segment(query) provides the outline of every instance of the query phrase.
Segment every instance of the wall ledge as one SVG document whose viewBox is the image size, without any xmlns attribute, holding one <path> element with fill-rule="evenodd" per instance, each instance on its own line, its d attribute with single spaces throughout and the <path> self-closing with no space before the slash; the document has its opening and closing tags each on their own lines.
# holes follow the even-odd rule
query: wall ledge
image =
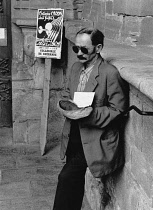
<svg viewBox="0 0 153 210">
<path fill-rule="evenodd" d="M 108 60 L 110 60 L 118 69 L 123 79 L 124 79 L 130 84 L 137 88 L 138 90 L 144 94 L 150 99 L 153 101 L 153 47 L 148 47 L 144 46 L 138 47 L 133 47 L 121 44 L 119 44 L 114 41 L 107 39 L 105 39 L 104 48 L 102 52 L 102 56 Z"/>
</svg>

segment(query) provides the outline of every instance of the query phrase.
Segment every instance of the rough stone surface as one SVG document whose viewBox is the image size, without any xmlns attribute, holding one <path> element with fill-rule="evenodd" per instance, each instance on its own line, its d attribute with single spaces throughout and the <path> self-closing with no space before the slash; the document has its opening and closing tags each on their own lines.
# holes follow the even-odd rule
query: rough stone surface
<svg viewBox="0 0 153 210">
<path fill-rule="evenodd" d="M 64 164 L 59 157 L 59 143 L 55 146 L 54 144 L 52 147 L 48 148 L 48 152 L 42 157 L 40 151 L 39 147 L 25 146 L 18 146 L 8 145 L 10 137 L 12 133 L 12 129 L 8 129 L 4 136 L 5 140 L 5 145 L 1 141 L 0 152 L 0 209 L 3 210 L 51 210 L 53 206 L 54 199 L 56 188 L 57 183 L 58 175 Z M 91 209 L 85 196 L 83 201 L 82 210 L 89 210 Z M 0 132 L 3 133 L 7 129 L 0 128 Z"/>
</svg>

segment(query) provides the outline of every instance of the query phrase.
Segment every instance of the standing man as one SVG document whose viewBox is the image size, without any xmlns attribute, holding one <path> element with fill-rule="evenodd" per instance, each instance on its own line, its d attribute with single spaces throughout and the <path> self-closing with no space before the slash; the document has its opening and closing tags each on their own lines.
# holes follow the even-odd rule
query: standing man
<svg viewBox="0 0 153 210">
<path fill-rule="evenodd" d="M 103 47 L 104 36 L 103 33 L 96 29 L 84 28 L 79 31 L 76 35 L 75 47 L 73 45 L 73 50 L 77 55 L 79 62 L 76 62 L 72 67 L 68 87 L 65 96 L 67 96 L 73 100 L 74 92 L 78 91 L 91 92 L 95 92 L 95 94 L 92 106 L 93 110 L 89 116 L 78 120 L 73 120 L 66 118 L 62 134 L 61 151 L 61 157 L 63 160 L 66 155 L 66 163 L 59 175 L 53 210 L 80 210 L 81 208 L 84 192 L 85 176 L 86 168 L 88 167 L 94 177 L 102 178 L 114 171 L 124 164 L 123 148 L 122 145 L 123 139 L 120 138 L 120 133 L 121 121 L 115 118 L 126 109 L 128 105 L 128 91 L 127 84 L 122 79 L 116 67 L 107 62 L 101 57 L 100 53 Z"/>
</svg>

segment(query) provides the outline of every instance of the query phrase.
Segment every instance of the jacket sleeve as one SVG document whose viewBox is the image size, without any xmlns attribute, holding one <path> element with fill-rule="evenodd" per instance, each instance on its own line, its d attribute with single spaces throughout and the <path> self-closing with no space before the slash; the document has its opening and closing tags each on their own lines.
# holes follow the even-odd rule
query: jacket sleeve
<svg viewBox="0 0 153 210">
<path fill-rule="evenodd" d="M 103 128 L 109 124 L 111 122 L 122 112 L 128 108 L 128 86 L 126 82 L 121 78 L 119 72 L 117 71 L 112 71 L 111 74 L 107 75 L 107 104 L 106 106 L 102 106 L 94 107 L 92 113 L 87 117 L 80 120 L 80 123 L 81 127 L 90 127 L 90 126 L 99 128 Z"/>
</svg>

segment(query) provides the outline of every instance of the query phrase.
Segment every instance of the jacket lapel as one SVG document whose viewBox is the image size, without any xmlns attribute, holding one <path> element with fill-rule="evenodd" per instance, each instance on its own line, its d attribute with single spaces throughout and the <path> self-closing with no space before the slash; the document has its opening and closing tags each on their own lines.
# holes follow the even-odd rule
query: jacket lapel
<svg viewBox="0 0 153 210">
<path fill-rule="evenodd" d="M 72 90 L 73 94 L 74 94 L 75 91 L 76 93 L 78 85 L 79 84 L 80 74 L 83 67 L 82 63 L 81 66 L 80 64 L 77 71 L 75 71 L 75 73 L 74 78 L 72 86 L 73 92 Z"/>
<path fill-rule="evenodd" d="M 97 81 L 96 78 L 98 77 L 99 73 L 99 66 L 103 59 L 101 57 L 99 58 L 98 59 L 95 65 L 94 66 L 88 81 L 86 84 L 84 91 L 85 92 L 91 92 L 95 90 L 93 89 L 95 89 L 97 85 Z"/>
</svg>

